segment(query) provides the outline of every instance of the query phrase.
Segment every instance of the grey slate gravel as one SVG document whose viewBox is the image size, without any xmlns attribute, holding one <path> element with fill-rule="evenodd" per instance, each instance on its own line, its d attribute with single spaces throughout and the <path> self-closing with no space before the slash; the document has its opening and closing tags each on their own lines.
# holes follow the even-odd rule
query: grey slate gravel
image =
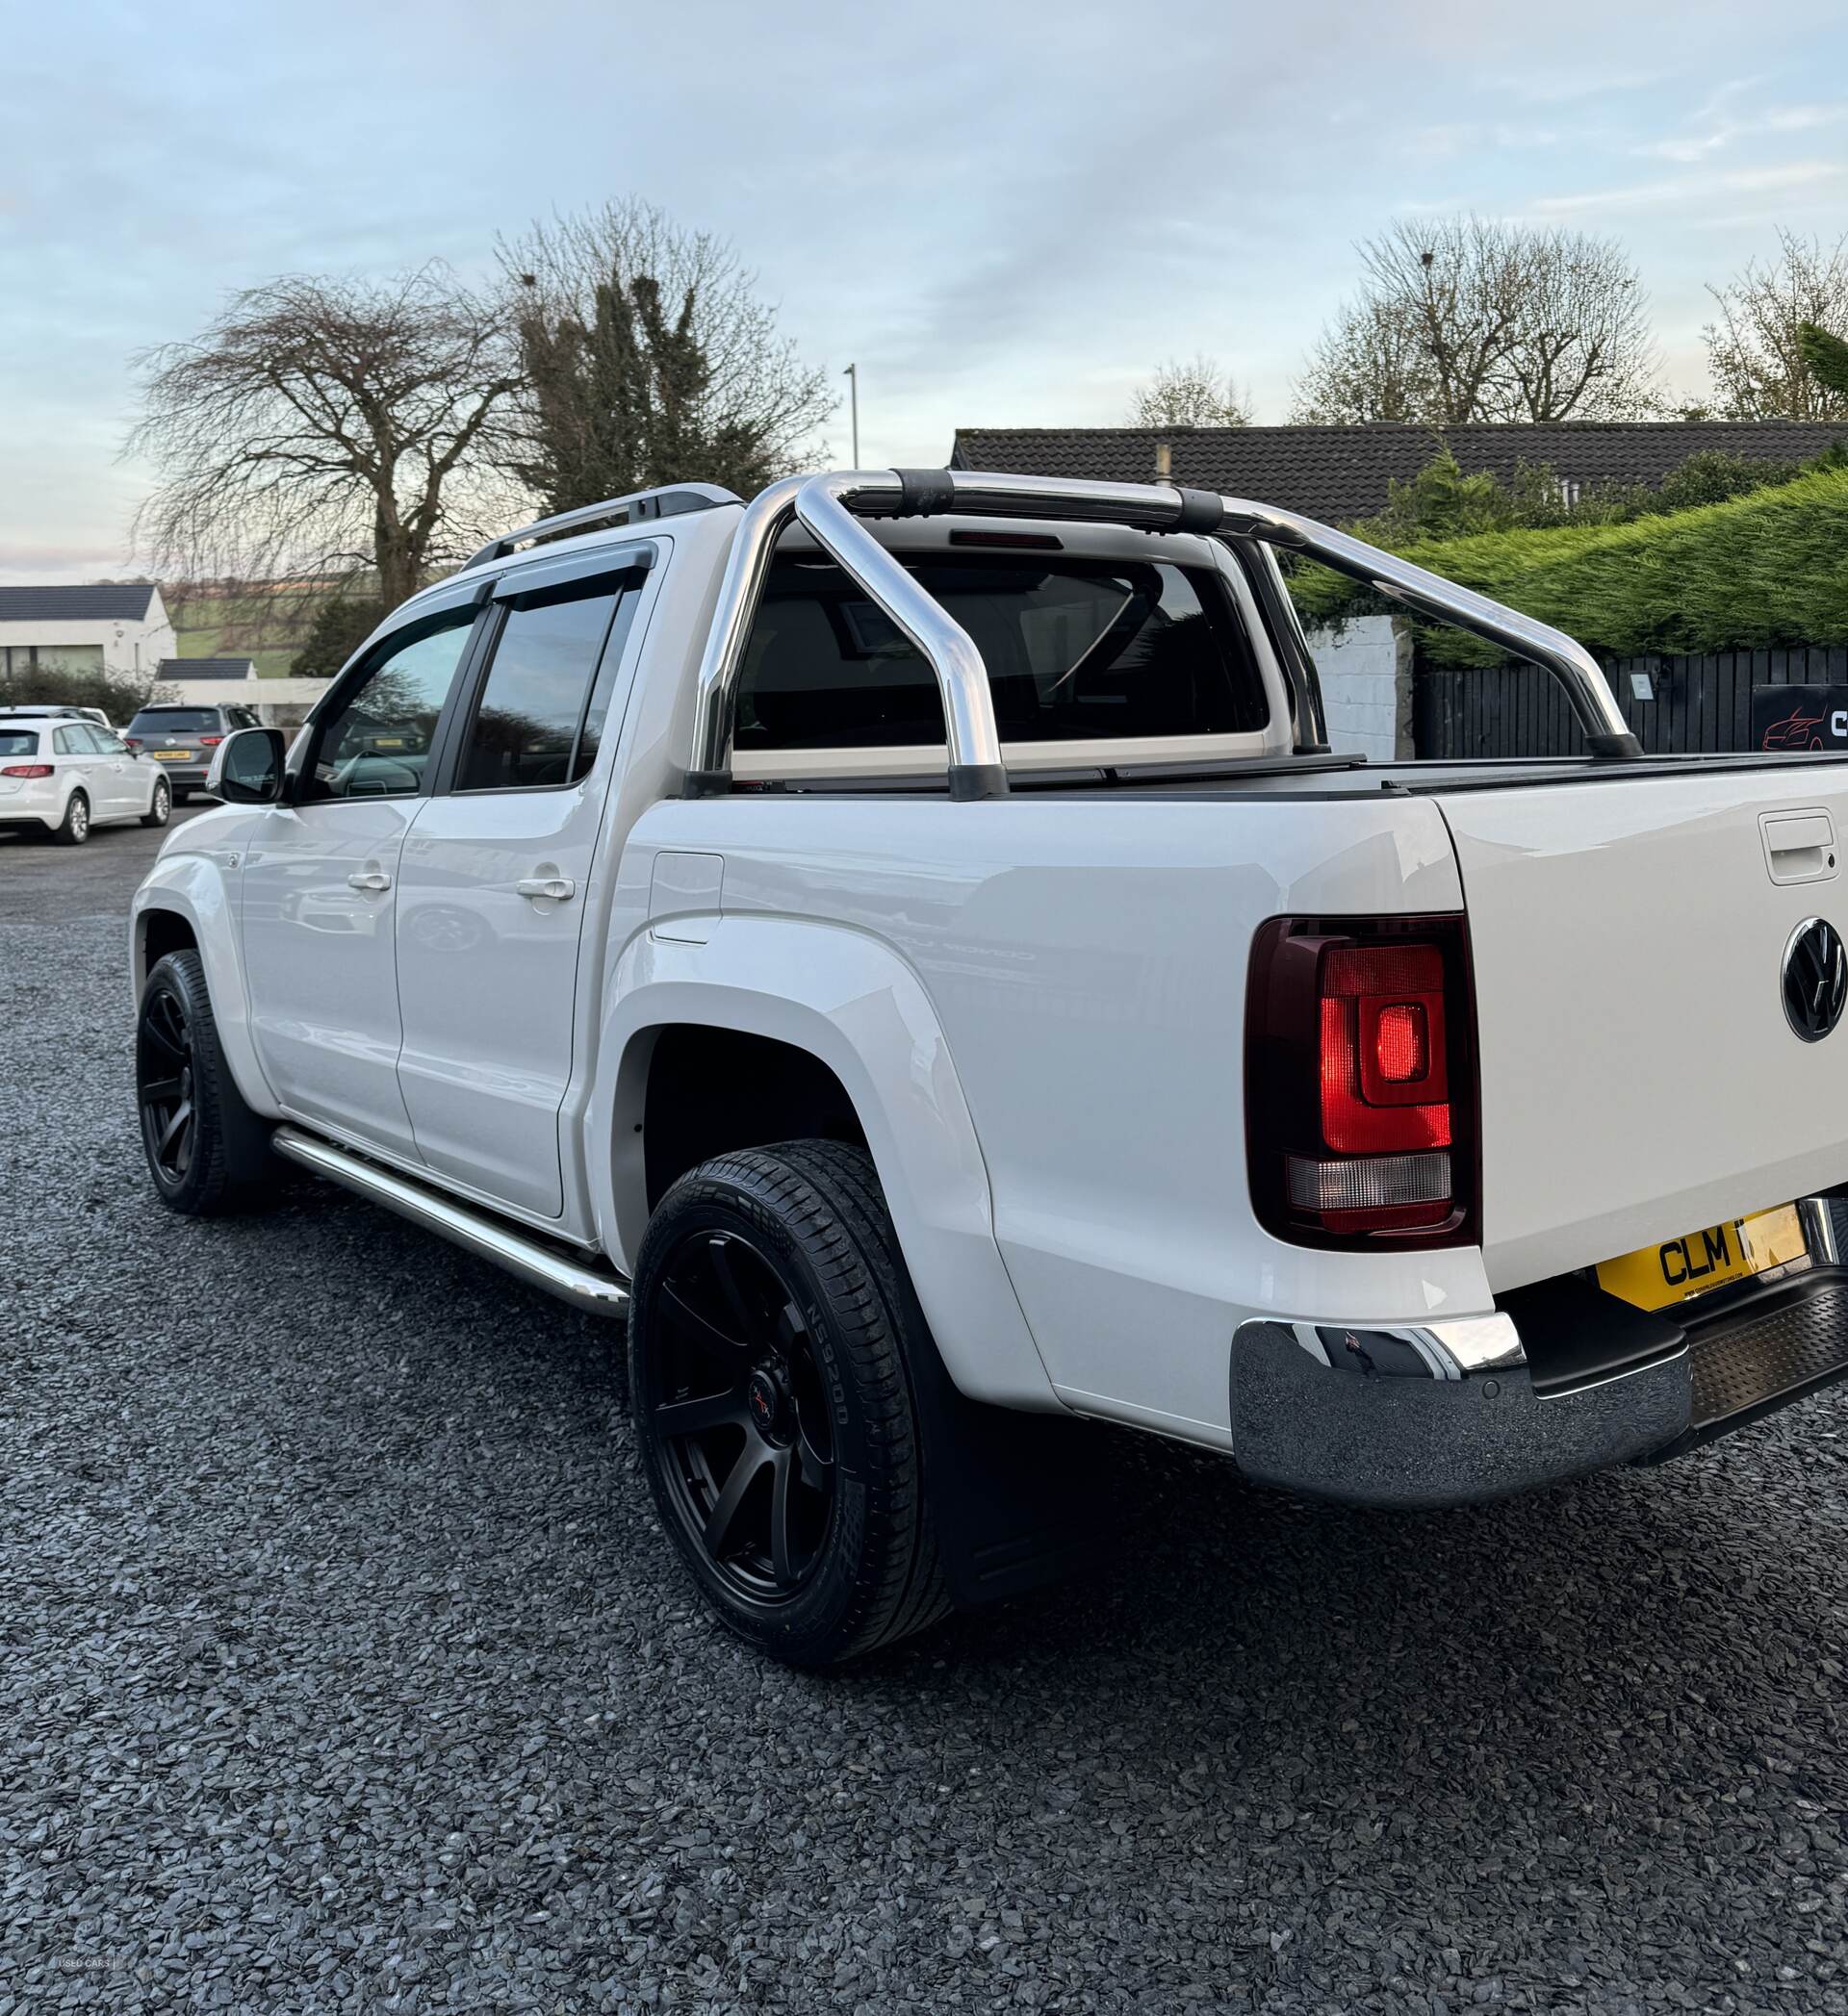
<svg viewBox="0 0 1848 2016">
<path fill-rule="evenodd" d="M 1257 1493 L 1221 1465 L 1129 1442 L 1112 1491 L 1127 1551 L 1087 1586 L 940 1629 L 842 1677 L 817 1680 L 761 1665 L 703 1620 L 649 1518 L 602 1331 L 384 1216 L 304 1182 L 270 1218 L 200 1226 L 167 1216 L 144 1185 L 134 1136 L 121 919 L 153 836 L 106 830 L 77 855 L 0 840 L 0 2016 L 50 2010 L 1104 2010 L 1848 2012 L 1843 1628 L 1848 1613 L 1848 1395 L 1824 1396 L 1710 1453 L 1479 1512 L 1390 1518 Z"/>
</svg>

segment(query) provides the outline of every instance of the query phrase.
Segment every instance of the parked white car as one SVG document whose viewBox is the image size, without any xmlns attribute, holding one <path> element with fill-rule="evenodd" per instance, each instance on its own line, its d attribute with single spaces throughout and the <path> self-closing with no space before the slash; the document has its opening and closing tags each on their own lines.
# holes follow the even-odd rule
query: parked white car
<svg viewBox="0 0 1848 2016">
<path fill-rule="evenodd" d="M 1095 1488 L 1079 1421 L 1121 1423 L 1221 1453 L 1257 1481 L 1384 1507 L 1459 1503 L 1680 1452 L 1848 1373 L 1848 1290 L 1828 1193 L 1848 1179 L 1848 959 L 1840 935 L 1848 767 L 1832 755 L 1645 758 L 1595 660 L 1562 634 L 1294 513 L 1192 491 L 944 472 L 860 472 L 777 483 L 751 503 L 697 484 L 617 500 L 512 533 L 391 615 L 288 746 L 272 728 L 232 735 L 212 769 L 222 805 L 173 832 L 135 901 L 132 945 L 143 1143 L 158 1194 L 191 1214 L 253 1204 L 277 1156 L 335 1180 L 586 1309 L 626 1318 L 635 1433 L 662 1522 L 708 1603 L 752 1643 L 799 1663 L 843 1660 L 1057 1566 Z M 1582 727 L 1583 755 L 1531 763 L 1373 764 L 1332 752 L 1277 549 L 1319 560 L 1552 670 Z"/>
<path fill-rule="evenodd" d="M 166 827 L 171 814 L 171 790 L 167 777 L 112 730 L 85 717 L 62 713 L 35 716 L 11 710 L 0 722 L 0 829 L 19 829 L 45 833 L 62 844 L 83 845 L 94 827 L 136 820 L 149 828 Z"/>
</svg>

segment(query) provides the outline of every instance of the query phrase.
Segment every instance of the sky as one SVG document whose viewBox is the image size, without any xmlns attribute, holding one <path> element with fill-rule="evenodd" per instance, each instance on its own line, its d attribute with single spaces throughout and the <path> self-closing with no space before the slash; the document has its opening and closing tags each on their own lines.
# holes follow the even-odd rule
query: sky
<svg viewBox="0 0 1848 2016">
<path fill-rule="evenodd" d="M 1627 245 L 1650 293 L 1672 391 L 1704 392 L 1706 289 L 1774 249 L 1779 226 L 1834 242 L 1848 226 L 1848 11 L 1839 2 L 1419 0 L 1376 6 L 1117 1 L 550 0 L 542 8 L 484 0 L 266 0 L 266 6 L 0 0 L 0 580 L 92 580 L 131 571 L 130 518 L 154 474 L 120 452 L 138 412 L 136 354 L 202 330 L 231 292 L 286 272 L 386 274 L 438 258 L 485 278 L 497 238 L 549 216 L 635 194 L 732 241 L 808 358 L 832 373 L 860 366 L 862 464 L 941 464 L 958 425 L 1118 424 L 1137 384 L 1166 359 L 1212 353 L 1253 394 L 1258 420 L 1284 421 L 1302 356 L 1357 278 L 1356 243 L 1398 217 L 1458 211 L 1596 231 Z M 845 400 L 816 453 L 849 460 Z"/>
</svg>

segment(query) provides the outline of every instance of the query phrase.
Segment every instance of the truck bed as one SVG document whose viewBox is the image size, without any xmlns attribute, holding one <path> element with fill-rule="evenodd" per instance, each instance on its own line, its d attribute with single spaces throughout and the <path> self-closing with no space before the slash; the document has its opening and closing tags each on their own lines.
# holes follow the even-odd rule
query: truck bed
<svg viewBox="0 0 1848 2016">
<path fill-rule="evenodd" d="M 1356 754 L 1296 755 L 1206 766 L 1091 768 L 1039 772 L 1012 778 L 1013 792 L 1037 797 L 1158 797 L 1200 802 L 1271 800 L 1313 802 L 1373 796 L 1381 792 L 1416 795 L 1696 776 L 1725 777 L 1799 766 L 1832 772 L 1848 762 L 1848 753 L 1747 753 L 1618 759 L 1580 757 L 1488 758 L 1445 761 L 1410 759 L 1382 763 Z M 948 787 L 941 778 L 866 776 L 741 787 L 752 795 L 855 796 L 881 794 L 942 796 Z"/>
</svg>

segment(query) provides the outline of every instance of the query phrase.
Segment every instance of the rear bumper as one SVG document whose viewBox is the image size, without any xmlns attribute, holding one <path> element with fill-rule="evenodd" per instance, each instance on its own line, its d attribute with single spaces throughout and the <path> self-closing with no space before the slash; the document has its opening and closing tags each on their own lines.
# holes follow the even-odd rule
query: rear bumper
<svg viewBox="0 0 1848 2016">
<path fill-rule="evenodd" d="M 166 776 L 172 786 L 192 789 L 204 787 L 209 775 L 209 764 L 160 763 L 156 766 L 157 774 Z"/>
<path fill-rule="evenodd" d="M 1848 1374 L 1848 1274 L 1827 1251 L 1811 1270 L 1696 1305 L 1682 1322 L 1632 1310 L 1576 1278 L 1511 1294 L 1491 1318 L 1379 1331 L 1307 1322 L 1247 1321 L 1235 1335 L 1231 1370 L 1231 1422 L 1236 1462 L 1252 1478 L 1307 1493 L 1374 1506 L 1424 1507 L 1491 1499 L 1624 1464 L 1659 1462 L 1743 1426 Z"/>
</svg>

